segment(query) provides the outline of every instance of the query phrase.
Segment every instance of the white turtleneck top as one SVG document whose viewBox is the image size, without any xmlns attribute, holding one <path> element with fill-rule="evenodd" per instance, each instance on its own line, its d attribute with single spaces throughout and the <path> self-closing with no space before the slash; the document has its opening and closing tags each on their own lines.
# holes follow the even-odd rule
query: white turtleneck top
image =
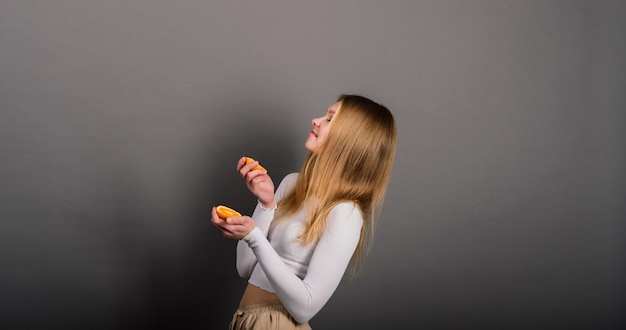
<svg viewBox="0 0 626 330">
<path fill-rule="evenodd" d="M 339 204 L 332 209 L 328 217 L 325 229 L 318 242 L 303 246 L 297 239 L 304 229 L 306 213 L 303 209 L 288 219 L 284 219 L 269 229 L 274 216 L 275 209 L 264 209 L 258 203 L 252 216 L 257 226 L 237 244 L 237 268 L 239 275 L 250 283 L 267 291 L 276 293 L 283 304 L 298 323 L 305 323 L 317 314 L 330 298 L 338 286 L 358 244 L 363 223 L 362 215 L 358 207 L 352 201 Z M 298 174 L 293 173 L 286 176 L 276 190 L 275 199 L 277 203 L 295 184 Z"/>
</svg>

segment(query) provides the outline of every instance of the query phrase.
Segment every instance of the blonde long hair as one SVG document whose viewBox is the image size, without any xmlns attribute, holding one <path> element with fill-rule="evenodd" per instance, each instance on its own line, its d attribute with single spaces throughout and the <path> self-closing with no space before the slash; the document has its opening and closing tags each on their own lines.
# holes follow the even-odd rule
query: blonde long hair
<svg viewBox="0 0 626 330">
<path fill-rule="evenodd" d="M 294 188 L 290 190 L 278 204 L 275 222 L 280 221 L 297 212 L 304 206 L 307 213 L 305 227 L 298 240 L 305 245 L 317 241 L 325 228 L 327 217 L 333 207 L 342 202 L 354 202 L 361 211 L 364 221 L 359 242 L 353 260 L 353 265 L 359 266 L 362 261 L 366 244 L 373 236 L 375 216 L 385 196 L 394 160 L 397 141 L 397 129 L 392 113 L 385 107 L 364 97 L 356 95 L 341 95 L 337 101 L 341 103 L 340 108 L 331 121 L 325 141 L 313 152 L 308 155 L 302 167 Z"/>
</svg>

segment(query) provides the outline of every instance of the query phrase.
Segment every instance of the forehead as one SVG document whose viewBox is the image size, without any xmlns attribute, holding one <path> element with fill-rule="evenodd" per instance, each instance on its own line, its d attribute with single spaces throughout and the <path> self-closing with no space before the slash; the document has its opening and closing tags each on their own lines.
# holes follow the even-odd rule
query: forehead
<svg viewBox="0 0 626 330">
<path fill-rule="evenodd" d="M 327 109 L 327 112 L 331 113 L 335 113 L 339 110 L 341 106 L 341 102 L 337 102 L 333 104 Z"/>
</svg>

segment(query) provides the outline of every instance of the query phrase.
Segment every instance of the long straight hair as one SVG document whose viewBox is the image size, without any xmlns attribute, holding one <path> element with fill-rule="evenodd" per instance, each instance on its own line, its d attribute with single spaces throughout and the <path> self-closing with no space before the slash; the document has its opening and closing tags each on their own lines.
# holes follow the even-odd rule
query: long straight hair
<svg viewBox="0 0 626 330">
<path fill-rule="evenodd" d="M 366 243 L 373 237 L 375 216 L 384 199 L 389 181 L 394 160 L 397 141 L 397 128 L 392 114 L 386 107 L 364 97 L 356 95 L 341 95 L 338 99 L 340 106 L 329 125 L 326 138 L 316 150 L 308 155 L 302 167 L 294 188 L 290 190 L 278 204 L 275 222 L 283 220 L 297 212 L 304 207 L 306 211 L 305 227 L 298 239 L 304 245 L 318 241 L 326 225 L 328 215 L 334 206 L 343 202 L 354 202 L 358 207 L 364 220 L 359 242 L 353 258 L 353 266 L 360 266 L 365 252 Z"/>
</svg>

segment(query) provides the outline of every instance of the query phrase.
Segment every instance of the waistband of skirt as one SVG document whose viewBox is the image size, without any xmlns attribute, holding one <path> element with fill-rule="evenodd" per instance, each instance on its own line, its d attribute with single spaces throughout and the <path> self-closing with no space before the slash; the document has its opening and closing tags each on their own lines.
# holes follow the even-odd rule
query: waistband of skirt
<svg viewBox="0 0 626 330">
<path fill-rule="evenodd" d="M 286 309 L 280 300 L 274 300 L 276 301 L 271 301 L 254 304 L 238 308 L 238 310 L 244 312 L 260 310 L 273 311 L 286 311 Z"/>
</svg>

